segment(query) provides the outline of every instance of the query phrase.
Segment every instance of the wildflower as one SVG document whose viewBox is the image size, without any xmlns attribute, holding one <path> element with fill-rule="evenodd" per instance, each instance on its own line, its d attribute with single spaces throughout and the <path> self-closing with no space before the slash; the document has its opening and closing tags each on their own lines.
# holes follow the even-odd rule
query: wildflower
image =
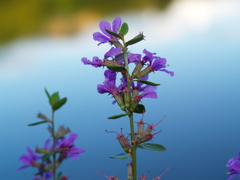
<svg viewBox="0 0 240 180">
<path fill-rule="evenodd" d="M 64 137 L 62 138 L 60 138 L 60 142 L 57 142 L 57 148 L 60 153 L 60 158 L 59 156 L 58 162 L 61 162 L 63 159 L 68 158 L 76 159 L 79 158 L 79 154 L 85 152 L 85 150 L 80 148 L 78 148 L 74 146 L 74 143 L 75 139 L 79 136 L 76 134 L 72 133 L 70 134 L 68 139 Z"/>
<path fill-rule="evenodd" d="M 27 165 L 24 165 L 17 169 L 17 170 L 21 170 L 31 166 L 39 167 L 40 169 L 41 165 L 41 164 L 36 161 L 41 158 L 40 156 L 34 153 L 31 149 L 27 147 L 28 155 L 25 155 L 25 154 L 20 157 L 19 161 L 20 161 L 26 164 Z"/>
<path fill-rule="evenodd" d="M 143 52 L 146 55 L 143 58 L 143 62 L 145 65 L 148 61 L 149 65 L 146 68 L 135 75 L 133 76 L 138 79 L 145 76 L 150 73 L 156 71 L 163 71 L 171 75 L 172 76 L 174 76 L 174 73 L 163 68 L 166 68 L 166 60 L 165 58 L 161 58 L 157 56 L 156 55 L 155 57 L 156 53 L 152 53 L 144 49 Z"/>
<path fill-rule="evenodd" d="M 115 40 L 116 42 L 116 38 L 108 33 L 107 33 L 105 29 L 112 31 L 116 33 L 118 32 L 117 29 L 120 29 L 122 20 L 121 19 L 120 17 L 116 17 L 113 22 L 111 27 L 110 23 L 106 21 L 101 21 L 99 25 L 100 29 L 101 29 L 102 33 L 98 32 L 95 32 L 93 35 L 93 39 L 101 43 L 97 44 L 99 45 L 107 42 L 114 43 Z"/>
<path fill-rule="evenodd" d="M 231 168 L 228 170 L 230 171 L 226 173 L 232 175 L 227 179 L 230 180 L 234 177 L 238 175 L 240 172 L 240 149 L 239 147 L 238 156 L 238 157 L 230 159 L 226 165 L 226 167 L 227 167 Z"/>
<path fill-rule="evenodd" d="M 148 85 L 143 88 L 143 92 L 142 94 L 134 95 L 133 99 L 132 97 L 132 102 L 130 110 L 132 110 L 132 112 L 143 98 L 149 98 L 156 99 L 157 97 L 157 95 L 155 91 L 158 88 L 155 86 L 150 86 Z"/>
<path fill-rule="evenodd" d="M 108 93 L 112 94 L 118 104 L 123 111 L 125 108 L 125 107 L 122 96 L 121 95 L 119 89 L 115 84 L 116 78 L 116 72 L 111 70 L 106 70 L 104 74 L 106 81 L 105 79 L 104 84 L 99 84 L 97 87 L 98 92 L 101 94 L 106 93 Z M 113 104 L 115 102 L 114 100 Z"/>
<path fill-rule="evenodd" d="M 94 67 L 99 67 L 103 66 L 103 61 L 102 61 L 97 57 L 96 56 L 92 58 L 94 59 L 91 61 L 90 62 L 87 58 L 83 57 L 81 61 L 85 64 L 83 65 L 92 65 Z"/>
</svg>

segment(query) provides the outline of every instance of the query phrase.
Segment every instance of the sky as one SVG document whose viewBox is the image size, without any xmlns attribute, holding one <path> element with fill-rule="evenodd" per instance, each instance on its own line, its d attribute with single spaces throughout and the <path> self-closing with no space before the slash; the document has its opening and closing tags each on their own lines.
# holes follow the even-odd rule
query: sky
<svg viewBox="0 0 240 180">
<path fill-rule="evenodd" d="M 162 84 L 157 88 L 158 99 L 144 99 L 143 103 L 147 109 L 143 120 L 150 124 L 155 124 L 165 116 L 168 117 L 155 128 L 163 131 L 154 137 L 153 142 L 164 145 L 168 151 L 161 152 L 138 150 L 138 175 L 147 174 L 150 170 L 149 179 L 160 175 L 168 166 L 169 170 L 161 179 L 176 179 L 193 180 L 212 179 L 223 180 L 228 178 L 226 164 L 229 159 L 238 155 L 238 148 L 240 147 L 239 128 L 240 110 L 239 112 L 240 92 L 239 78 L 240 54 L 239 48 L 240 44 L 240 2 L 236 0 L 208 0 L 196 1 L 185 0 L 173 2 L 165 12 L 158 12 L 153 9 L 147 9 L 141 12 L 127 12 L 106 17 L 102 19 L 111 22 L 117 15 L 129 25 L 129 34 L 125 37 L 130 39 L 142 31 L 147 39 L 129 48 L 131 53 L 141 53 L 145 49 L 167 59 L 169 65 L 167 69 L 175 73 L 174 78 L 162 72 L 151 74 L 149 80 Z M 130 160 L 116 160 L 108 158 L 122 152 L 121 148 L 116 138 L 116 133 L 106 133 L 105 130 L 119 132 L 122 127 L 124 133 L 129 134 L 129 123 L 126 117 L 115 120 L 108 120 L 107 117 L 121 113 L 117 105 L 112 105 L 110 96 L 97 93 L 96 86 L 104 81 L 103 69 L 82 65 L 81 58 L 86 57 L 91 60 L 94 55 L 102 58 L 111 47 L 107 44 L 97 46 L 98 42 L 92 40 L 92 33 L 99 31 L 98 22 L 94 22 L 76 35 L 59 38 L 44 36 L 31 37 L 19 40 L 0 48 L 0 82 L 1 86 L 0 105 L 0 119 L 1 123 L 0 142 L 3 146 L 0 150 L 3 165 L 0 174 L 3 179 L 31 179 L 36 170 L 32 167 L 21 171 L 15 170 L 23 164 L 17 160 L 21 155 L 26 153 L 26 146 L 33 149 L 37 146 L 41 147 L 50 136 L 46 129 L 47 124 L 28 128 L 27 124 L 38 121 L 36 115 L 40 112 L 50 116 L 51 110 L 44 92 L 45 87 L 51 93 L 59 91 L 61 97 L 67 97 L 68 101 L 61 109 L 56 112 L 56 126 L 65 125 L 79 135 L 75 145 L 86 150 L 78 160 L 66 160 L 59 169 L 67 175 L 77 172 L 70 179 L 107 179 L 97 173 L 96 169 L 108 176 L 114 175 L 121 179 L 126 179 L 127 169 L 126 165 Z M 141 119 L 141 115 L 136 115 L 134 121 Z"/>
</svg>

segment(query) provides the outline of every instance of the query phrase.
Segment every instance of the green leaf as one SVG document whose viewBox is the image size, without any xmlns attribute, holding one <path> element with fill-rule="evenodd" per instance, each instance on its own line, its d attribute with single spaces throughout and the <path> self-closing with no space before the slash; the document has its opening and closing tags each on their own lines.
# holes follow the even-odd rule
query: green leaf
<svg viewBox="0 0 240 180">
<path fill-rule="evenodd" d="M 164 151 L 167 149 L 165 147 L 159 144 L 147 143 L 143 144 L 136 145 L 138 146 L 136 147 L 147 150 L 160 151 Z"/>
<path fill-rule="evenodd" d="M 118 34 L 114 32 L 107 29 L 104 30 L 111 35 L 120 39 L 122 39 L 122 37 Z"/>
<path fill-rule="evenodd" d="M 46 88 L 45 87 L 45 92 L 49 100 L 50 106 L 51 104 L 51 97 Z"/>
<path fill-rule="evenodd" d="M 149 81 L 143 80 L 133 80 L 144 84 L 145 84 L 153 86 L 158 86 L 162 84 L 157 84 Z"/>
<path fill-rule="evenodd" d="M 144 106 L 145 105 L 139 104 L 138 104 L 136 108 L 135 108 L 133 112 L 136 113 L 142 113 L 146 112 L 146 110 Z"/>
<path fill-rule="evenodd" d="M 35 123 L 29 124 L 27 125 L 29 126 L 33 126 L 44 123 L 49 122 L 47 121 L 40 121 Z"/>
<path fill-rule="evenodd" d="M 61 180 L 60 179 L 62 176 L 62 172 L 59 172 L 57 176 L 57 180 Z"/>
<path fill-rule="evenodd" d="M 111 158 L 116 159 L 126 159 L 131 157 L 126 153 L 121 153 L 114 156 L 109 157 Z"/>
<path fill-rule="evenodd" d="M 61 99 L 53 104 L 52 109 L 54 111 L 58 109 L 66 103 L 67 99 L 66 97 L 62 99 Z"/>
<path fill-rule="evenodd" d="M 127 34 L 129 29 L 127 23 L 124 22 L 121 27 L 120 31 L 119 32 L 120 34 L 125 35 Z"/>
<path fill-rule="evenodd" d="M 59 94 L 60 93 L 56 92 L 51 96 L 51 105 L 54 105 L 58 100 L 59 102 L 60 96 L 59 98 Z"/>
<path fill-rule="evenodd" d="M 117 115 L 109 117 L 107 118 L 109 119 L 115 119 L 125 116 L 129 115 L 127 114 L 119 114 L 121 115 Z"/>
<path fill-rule="evenodd" d="M 124 71 L 126 71 L 125 67 L 123 66 L 107 66 L 108 69 L 119 72 Z"/>
<path fill-rule="evenodd" d="M 46 154 L 43 156 L 42 156 L 41 160 L 42 158 L 42 162 L 46 161 L 49 157 L 55 154 L 56 154 L 56 152 L 52 152 L 48 154 Z"/>
</svg>

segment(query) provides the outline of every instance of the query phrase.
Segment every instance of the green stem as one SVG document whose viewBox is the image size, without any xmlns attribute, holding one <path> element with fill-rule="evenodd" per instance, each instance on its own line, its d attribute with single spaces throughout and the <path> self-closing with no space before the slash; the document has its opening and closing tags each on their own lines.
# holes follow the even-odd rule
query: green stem
<svg viewBox="0 0 240 180">
<path fill-rule="evenodd" d="M 55 136 L 54 121 L 54 111 L 52 111 L 52 130 L 53 144 L 53 150 L 55 153 L 56 147 L 56 140 Z M 53 157 L 53 180 L 56 180 L 56 156 L 54 153 Z"/>
<path fill-rule="evenodd" d="M 136 180 L 137 178 L 137 164 L 136 151 L 136 147 L 134 141 L 135 143 L 135 139 L 134 126 L 133 118 L 133 114 L 132 112 L 129 116 L 130 124 L 131 133 L 132 149 L 132 164 L 133 176 L 133 180 Z"/>
<path fill-rule="evenodd" d="M 137 178 L 137 170 L 136 153 L 136 147 L 134 141 L 135 143 L 135 135 L 134 128 L 133 113 L 131 112 L 129 116 L 130 126 L 131 134 L 132 150 L 132 168 L 133 180 L 136 180 Z M 130 82 L 131 84 L 129 72 L 128 59 L 127 47 L 126 47 L 124 39 L 123 38 L 123 42 L 124 46 L 123 49 L 125 62 L 125 66 L 127 71 L 126 74 L 126 76 L 128 88 L 130 91 Z"/>
</svg>

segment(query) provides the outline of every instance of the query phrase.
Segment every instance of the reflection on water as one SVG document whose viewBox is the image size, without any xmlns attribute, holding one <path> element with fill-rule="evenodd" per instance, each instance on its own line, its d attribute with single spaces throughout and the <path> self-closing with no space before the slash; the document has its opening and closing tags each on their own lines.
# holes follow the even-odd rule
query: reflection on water
<svg viewBox="0 0 240 180">
<path fill-rule="evenodd" d="M 171 169 L 164 175 L 164 179 L 227 179 L 225 166 L 229 158 L 236 156 L 239 144 L 236 140 L 239 136 L 238 130 L 240 117 L 239 104 L 240 99 L 239 92 L 239 46 L 240 38 L 238 34 L 240 27 L 238 20 L 240 16 L 239 9 L 240 5 L 238 1 L 177 1 L 170 6 L 167 11 L 163 13 L 147 10 L 140 13 L 133 13 L 117 14 L 131 27 L 127 38 L 133 37 L 142 30 L 146 37 L 145 41 L 129 48 L 132 53 L 141 53 L 144 48 L 158 55 L 167 59 L 170 65 L 169 69 L 175 72 L 175 77 L 170 77 L 162 73 L 156 73 L 149 78 L 153 81 L 162 84 L 158 89 L 159 100 L 151 101 L 144 101 L 147 111 L 144 118 L 150 123 L 156 123 L 162 116 L 167 115 L 167 119 L 159 126 L 164 131 L 154 138 L 154 142 L 162 144 L 168 148 L 166 152 L 151 152 L 139 150 L 139 175 L 146 174 L 149 169 L 151 177 L 160 175 L 169 165 Z M 110 121 L 105 117 L 119 113 L 116 106 L 111 105 L 112 98 L 96 93 L 96 85 L 103 82 L 103 70 L 81 65 L 80 58 L 96 56 L 102 58 L 104 53 L 110 49 L 108 45 L 97 46 L 97 42 L 92 40 L 92 33 L 98 31 L 98 22 L 94 22 L 77 35 L 62 38 L 42 37 L 30 38 L 10 44 L 0 49 L 0 57 L 1 111 L 0 116 L 2 128 L 0 143 L 9 148 L 1 148 L 0 153 L 9 155 L 1 157 L 5 163 L 4 170 L 0 172 L 3 179 L 30 179 L 35 171 L 31 168 L 18 172 L 14 171 L 22 164 L 16 160 L 25 152 L 26 145 L 33 148 L 37 145 L 41 146 L 49 136 L 44 125 L 31 128 L 25 125 L 35 121 L 36 114 L 40 111 L 46 114 L 50 112 L 43 89 L 47 87 L 50 92 L 60 91 L 60 95 L 68 97 L 68 102 L 61 111 L 57 112 L 57 123 L 69 126 L 72 132 L 80 134 L 76 146 L 87 149 L 80 160 L 74 161 L 66 161 L 61 168 L 66 174 L 78 173 L 71 179 L 105 179 L 94 171 L 98 169 L 109 176 L 115 173 L 120 179 L 125 179 L 127 160 L 114 160 L 107 158 L 121 152 L 115 134 L 104 133 L 105 129 L 117 131 L 122 127 L 127 134 L 128 128 L 128 123 L 126 119 Z M 104 20 L 112 21 L 114 17 L 108 17 Z M 136 115 L 137 119 L 142 118 Z"/>
</svg>

